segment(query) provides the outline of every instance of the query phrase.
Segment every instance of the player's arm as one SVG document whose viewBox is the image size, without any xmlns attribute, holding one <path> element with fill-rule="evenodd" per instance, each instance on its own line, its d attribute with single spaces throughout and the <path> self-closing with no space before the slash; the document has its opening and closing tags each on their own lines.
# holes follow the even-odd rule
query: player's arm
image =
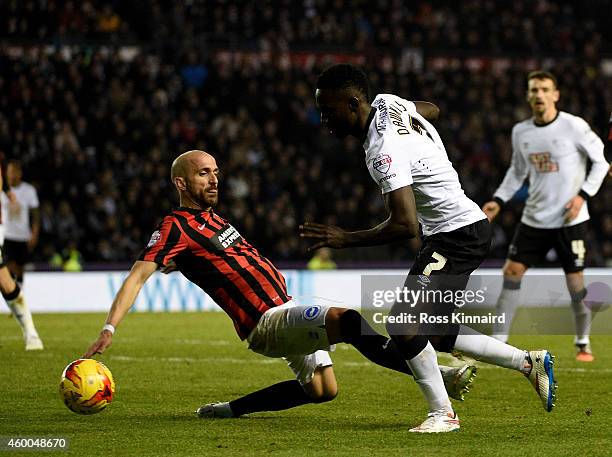
<svg viewBox="0 0 612 457">
<path fill-rule="evenodd" d="M 40 233 L 40 212 L 38 207 L 30 208 L 29 212 L 30 212 L 31 236 L 30 240 L 28 242 L 28 247 L 31 251 L 37 245 Z"/>
<path fill-rule="evenodd" d="M 157 270 L 158 266 L 156 263 L 149 261 L 136 261 L 124 281 L 113 302 L 107 318 L 105 327 L 100 333 L 99 337 L 89 348 L 83 357 L 88 358 L 97 353 L 100 354 L 111 345 L 114 328 L 116 328 L 133 305 L 142 287 L 152 274 Z"/>
<path fill-rule="evenodd" d="M 586 121 L 580 119 L 575 123 L 576 144 L 577 148 L 587 156 L 591 163 L 591 168 L 577 195 L 568 201 L 564 207 L 565 211 L 564 218 L 566 222 L 570 222 L 577 217 L 585 201 L 588 201 L 590 197 L 594 196 L 598 191 L 609 170 L 609 164 L 606 159 L 604 153 L 604 145 L 602 141 L 592 129 Z"/>
<path fill-rule="evenodd" d="M 300 237 L 314 240 L 317 242 L 308 249 L 311 251 L 323 247 L 339 248 L 372 246 L 390 243 L 411 238 L 418 236 L 419 230 L 415 201 L 412 187 L 408 185 L 387 193 L 383 196 L 390 215 L 385 221 L 370 229 L 351 232 L 346 231 L 338 227 L 308 222 L 300 226 Z"/>
<path fill-rule="evenodd" d="M 431 122 L 438 120 L 440 113 L 439 107 L 432 103 L 423 101 L 416 101 L 414 102 L 417 112 L 427 120 Z"/>
<path fill-rule="evenodd" d="M 512 140 L 513 150 L 511 164 L 501 184 L 495 192 L 492 200 L 487 202 L 483 205 L 482 210 L 486 215 L 490 222 L 497 216 L 503 207 L 514 195 L 522 186 L 528 174 L 528 167 L 524 157 L 519 148 L 517 139 L 516 126 L 512 133 Z"/>
</svg>

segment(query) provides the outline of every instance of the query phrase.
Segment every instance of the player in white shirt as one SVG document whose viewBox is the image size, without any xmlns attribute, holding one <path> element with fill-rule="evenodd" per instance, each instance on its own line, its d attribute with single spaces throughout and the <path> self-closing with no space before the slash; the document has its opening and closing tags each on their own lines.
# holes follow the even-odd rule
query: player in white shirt
<svg viewBox="0 0 612 457">
<path fill-rule="evenodd" d="M 22 291 L 19 285 L 14 279 L 7 267 L 2 247 L 0 247 L 0 292 L 5 300 L 11 312 L 21 327 L 25 343 L 25 350 L 43 350 L 43 344 L 34 325 L 31 313 L 27 305 Z M 11 204 L 15 204 L 15 197 L 10 190 L 6 180 L 3 175 L 4 165 L 0 159 L 0 189 L 9 196 L 8 200 Z M 4 227 L 0 222 L 0 246 L 2 246 L 4 239 Z"/>
<path fill-rule="evenodd" d="M 24 268 L 29 255 L 37 244 L 40 230 L 39 202 L 36 190 L 32 185 L 22 180 L 23 172 L 21 164 L 18 160 L 10 160 L 7 164 L 7 180 L 11 191 L 15 197 L 15 202 L 10 202 L 4 192 L 0 197 L 2 201 L 2 220 L 4 221 L 5 233 L 4 253 L 7 259 L 7 266 L 14 275 L 18 283 L 23 287 Z"/>
<path fill-rule="evenodd" d="M 529 193 L 521 219 L 509 248 L 508 257 L 503 268 L 504 285 L 497 304 L 498 314 L 505 313 L 505 323 L 494 326 L 494 336 L 502 341 L 507 341 L 510 328 L 520 297 L 521 278 L 530 266 L 543 262 L 549 249 L 554 248 L 563 265 L 575 320 L 577 360 L 587 362 L 594 360 L 589 341 L 591 313 L 582 300 L 586 295 L 583 274 L 586 250 L 585 241 L 589 216 L 587 200 L 596 194 L 609 168 L 603 152 L 604 144 L 583 119 L 557 109 L 556 105 L 560 96 L 555 76 L 548 72 L 536 71 L 528 75 L 527 100 L 534 116 L 515 125 L 512 132 L 512 162 L 501 185 L 494 194 L 494 199 L 482 207 L 491 222 L 528 178 Z M 591 168 L 587 176 L 587 161 L 591 162 Z"/>
<path fill-rule="evenodd" d="M 365 159 L 370 173 L 381 189 L 389 214 L 385 221 L 372 229 L 349 232 L 334 226 L 306 223 L 300 227 L 302 237 L 315 240 L 312 250 L 325 246 L 336 248 L 378 245 L 418 237 L 420 222 L 425 238 L 407 279 L 406 286 L 417 278 L 423 288 L 441 287 L 451 290 L 464 289 L 471 273 L 477 268 L 488 253 L 491 234 L 486 216 L 464 193 L 437 131 L 428 120 L 435 120 L 439 111 L 436 106 L 425 102 L 412 102 L 390 94 L 379 94 L 370 105 L 367 76 L 359 69 L 349 64 L 339 64 L 326 69 L 317 80 L 316 102 L 321 114 L 321 122 L 334 135 L 341 138 L 351 135 L 361 139 L 365 150 Z M 546 410 L 550 411 L 554 405 L 555 391 L 551 354 L 545 350 L 527 352 L 505 344 L 462 325 L 452 324 L 433 327 L 441 332 L 434 333 L 420 325 L 416 334 L 411 333 L 416 329 L 402 325 L 386 325 L 391 337 L 406 359 L 416 381 L 427 400 L 429 408 L 428 417 L 421 425 L 409 431 L 424 433 L 448 432 L 459 429 L 459 421 L 447 395 L 439 372 L 435 350 L 446 352 L 458 351 L 485 362 L 519 371 L 526 375 L 536 390 Z M 452 304 L 441 310 L 439 303 L 434 310 L 429 303 L 417 303 L 418 310 L 448 316 L 455 309 Z M 405 311 L 403 303 L 395 303 L 390 313 L 396 315 Z"/>
</svg>

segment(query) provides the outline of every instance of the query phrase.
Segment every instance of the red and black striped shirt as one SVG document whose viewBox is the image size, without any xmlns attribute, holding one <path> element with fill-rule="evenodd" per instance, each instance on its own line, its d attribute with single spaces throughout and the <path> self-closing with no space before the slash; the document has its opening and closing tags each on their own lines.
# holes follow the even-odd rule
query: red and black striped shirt
<svg viewBox="0 0 612 457">
<path fill-rule="evenodd" d="M 139 256 L 139 260 L 151 261 L 163 266 L 173 260 L 183 275 L 202 289 L 231 317 L 241 339 L 245 339 L 257 324 L 262 314 L 271 308 L 285 303 L 292 298 L 288 295 L 284 277 L 268 259 L 259 254 L 257 250 L 245 240 L 233 226 L 214 212 L 181 207 L 165 217 L 153 234 L 147 246 Z"/>
</svg>

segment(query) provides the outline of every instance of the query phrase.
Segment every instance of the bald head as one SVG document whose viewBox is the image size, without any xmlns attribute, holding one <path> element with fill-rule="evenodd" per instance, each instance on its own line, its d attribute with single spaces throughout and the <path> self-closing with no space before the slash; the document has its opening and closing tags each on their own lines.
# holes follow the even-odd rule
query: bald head
<svg viewBox="0 0 612 457">
<path fill-rule="evenodd" d="M 192 150 L 179 155 L 173 162 L 171 168 L 171 179 L 178 191 L 181 203 L 181 206 L 185 206 L 200 209 L 207 209 L 216 205 L 218 198 L 218 175 L 219 171 L 214 157 L 206 152 L 199 150 Z"/>
<path fill-rule="evenodd" d="M 175 177 L 180 177 L 185 178 L 189 173 L 195 169 L 198 169 L 202 159 L 215 160 L 213 156 L 202 150 L 192 150 L 183 153 L 174 160 L 171 167 L 171 180 L 174 182 Z"/>
</svg>

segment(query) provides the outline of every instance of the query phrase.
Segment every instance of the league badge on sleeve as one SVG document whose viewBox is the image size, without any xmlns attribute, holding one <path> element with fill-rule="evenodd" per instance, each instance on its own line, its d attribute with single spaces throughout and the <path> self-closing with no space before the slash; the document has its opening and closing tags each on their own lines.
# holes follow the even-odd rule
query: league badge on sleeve
<svg viewBox="0 0 612 457">
<path fill-rule="evenodd" d="M 382 174 L 387 174 L 390 168 L 392 161 L 391 157 L 386 154 L 378 154 L 374 159 L 373 164 L 373 168 L 377 171 Z"/>
<path fill-rule="evenodd" d="M 152 235 L 146 247 L 149 248 L 155 245 L 161 238 L 161 234 L 159 230 L 156 230 Z"/>
</svg>

